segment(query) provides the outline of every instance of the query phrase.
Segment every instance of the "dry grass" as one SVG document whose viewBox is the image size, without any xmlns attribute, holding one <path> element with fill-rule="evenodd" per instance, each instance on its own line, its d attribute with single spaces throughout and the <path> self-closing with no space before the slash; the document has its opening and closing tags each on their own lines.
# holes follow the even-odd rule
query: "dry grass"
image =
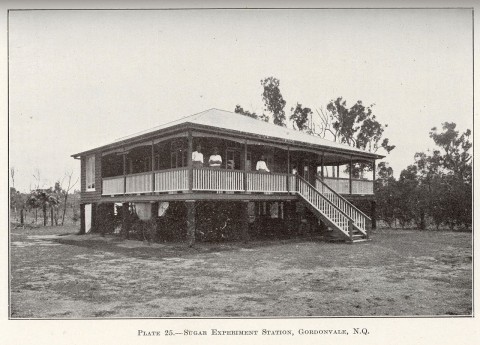
<svg viewBox="0 0 480 345">
<path fill-rule="evenodd" d="M 149 244 L 133 241 L 125 241 L 111 237 L 103 238 L 94 235 L 76 236 L 76 228 L 12 229 L 11 234 L 11 318 L 171 317 L 205 317 L 216 316 L 237 317 L 260 316 L 355 316 L 472 315 L 472 267 L 471 234 L 467 233 L 377 230 L 371 242 L 353 245 L 324 243 L 299 239 L 284 241 L 255 242 L 248 245 L 234 244 L 200 244 L 193 249 L 181 244 Z"/>
</svg>

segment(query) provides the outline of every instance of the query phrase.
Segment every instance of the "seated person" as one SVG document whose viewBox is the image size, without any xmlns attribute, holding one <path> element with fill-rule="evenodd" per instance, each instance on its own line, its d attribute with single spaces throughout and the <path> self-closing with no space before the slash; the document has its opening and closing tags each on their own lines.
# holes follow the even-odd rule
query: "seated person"
<svg viewBox="0 0 480 345">
<path fill-rule="evenodd" d="M 222 163 L 222 159 L 220 155 L 217 147 L 214 147 L 213 149 L 213 153 L 210 157 L 208 162 L 210 167 L 219 168 L 221 168 L 220 167 Z"/>
<path fill-rule="evenodd" d="M 268 169 L 266 164 L 264 155 L 263 154 L 258 162 L 257 160 L 256 169 L 257 171 L 266 172 L 270 172 L 270 170 Z"/>
<path fill-rule="evenodd" d="M 197 145 L 196 149 L 193 153 L 192 151 L 192 162 L 193 168 L 201 168 L 203 167 L 204 159 L 203 155 L 201 152 L 201 145 Z"/>
</svg>

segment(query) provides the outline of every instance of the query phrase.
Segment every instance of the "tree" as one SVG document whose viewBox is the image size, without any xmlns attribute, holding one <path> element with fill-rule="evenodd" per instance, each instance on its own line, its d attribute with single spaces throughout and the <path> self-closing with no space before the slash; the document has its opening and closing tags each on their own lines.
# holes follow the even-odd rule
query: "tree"
<svg viewBox="0 0 480 345">
<path fill-rule="evenodd" d="M 260 117 L 254 112 L 245 111 L 241 106 L 237 104 L 234 111 L 236 113 L 238 113 L 252 118 L 257 119 Z"/>
<path fill-rule="evenodd" d="M 254 112 L 250 112 L 243 109 L 244 108 L 239 105 L 236 105 L 234 112 L 237 113 L 250 117 L 255 119 L 259 119 L 265 122 L 269 122 L 269 118 L 266 114 L 258 115 Z"/>
<path fill-rule="evenodd" d="M 47 189 L 37 189 L 32 191 L 28 199 L 27 204 L 31 207 L 35 209 L 42 208 L 43 218 L 43 223 L 45 227 L 48 219 L 47 214 L 47 207 L 50 207 L 51 215 L 51 222 L 53 226 L 53 211 L 54 207 L 58 204 L 58 199 L 54 194 L 51 188 Z"/>
<path fill-rule="evenodd" d="M 27 200 L 24 194 L 18 191 L 13 187 L 10 187 L 10 207 L 17 211 L 20 210 L 20 224 L 23 225 L 24 223 L 24 213 L 26 205 Z"/>
<path fill-rule="evenodd" d="M 68 182 L 67 181 L 67 185 L 66 189 L 61 188 L 60 183 L 59 186 L 59 193 L 61 197 L 62 199 L 63 197 L 63 211 L 61 224 L 63 227 L 67 208 L 67 204 L 70 191 L 73 189 L 78 182 L 78 177 L 75 182 L 72 182 L 73 171 L 69 171 L 71 172 L 66 172 L 65 175 L 64 179 L 66 178 Z M 55 189 L 57 190 L 57 183 Z M 63 185 L 63 181 L 62 179 L 62 183 Z"/>
<path fill-rule="evenodd" d="M 373 113 L 373 105 L 365 107 L 361 101 L 357 101 L 352 107 L 348 108 L 345 101 L 341 96 L 335 100 L 331 100 L 327 106 L 325 111 L 321 108 L 316 112 L 319 116 L 320 123 L 318 127 L 318 134 L 322 137 L 330 136 L 334 141 L 372 152 L 377 152 L 379 148 L 382 148 L 388 153 L 396 147 L 389 144 L 389 138 L 383 138 L 383 133 L 387 125 L 380 124 Z"/>
<path fill-rule="evenodd" d="M 400 204 L 399 211 L 397 216 L 402 226 L 408 222 L 415 221 L 418 227 L 423 230 L 426 228 L 426 223 L 425 219 L 429 200 L 429 188 L 421 178 L 418 167 L 415 165 L 410 165 L 401 172 L 398 184 L 398 188 L 400 195 Z"/>
<path fill-rule="evenodd" d="M 469 139 L 471 131 L 467 130 L 462 134 L 455 130 L 456 124 L 447 122 L 442 124 L 443 131 L 439 132 L 435 127 L 430 131 L 430 136 L 439 148 L 427 153 L 421 152 L 415 154 L 415 164 L 409 168 L 415 171 L 415 178 L 418 184 L 415 190 L 415 194 L 420 203 L 417 209 L 421 212 L 426 211 L 438 229 L 441 224 L 445 224 L 452 230 L 457 226 L 470 227 L 472 218 L 472 170 L 470 150 L 472 145 Z M 420 228 L 424 219 L 420 218 Z M 422 212 L 419 217 L 425 216 Z"/>
<path fill-rule="evenodd" d="M 285 127 L 286 123 L 285 124 L 286 119 L 284 109 L 286 102 L 283 98 L 279 88 L 280 84 L 279 80 L 273 77 L 269 77 L 261 80 L 261 84 L 264 89 L 262 94 L 262 98 L 264 102 L 265 106 L 265 110 L 270 112 L 273 117 L 273 123 L 277 125 Z"/>
<path fill-rule="evenodd" d="M 388 153 L 396 147 L 390 144 L 388 138 L 383 138 L 384 129 L 388 126 L 380 124 L 373 113 L 373 105 L 365 107 L 360 99 L 352 107 L 348 108 L 345 100 L 340 96 L 336 100 L 332 100 L 327 104 L 326 111 L 322 108 L 317 110 L 319 125 L 312 124 L 312 132 L 324 138 L 330 139 L 334 141 L 371 152 L 377 152 L 381 147 Z M 352 167 L 352 175 L 356 178 L 361 177 L 364 171 L 371 171 L 372 165 L 365 163 L 355 163 Z M 349 172 L 349 166 L 346 166 L 346 172 Z"/>
<path fill-rule="evenodd" d="M 12 186 L 10 189 L 10 196 L 11 204 L 10 202 L 11 207 L 13 207 L 15 215 L 16 217 L 17 215 L 17 208 L 15 203 L 11 201 L 15 201 L 11 199 L 13 195 L 13 199 L 16 193 L 15 186 L 15 167 L 11 167 L 10 170 L 10 175 L 12 182 Z"/>
<path fill-rule="evenodd" d="M 311 123 L 311 118 L 313 114 L 313 113 L 310 108 L 306 107 L 304 108 L 301 104 L 297 102 L 296 106 L 291 108 L 292 114 L 290 117 L 290 121 L 292 119 L 294 128 L 296 127 L 296 129 L 303 131 L 308 130 L 310 129 L 309 122 Z"/>
<path fill-rule="evenodd" d="M 375 193 L 377 201 L 377 213 L 380 219 L 384 220 L 390 228 L 393 222 L 395 221 L 399 206 L 399 196 L 397 182 L 393 175 L 393 169 L 385 162 L 379 162 L 377 169 L 377 178 L 374 182 Z"/>
<path fill-rule="evenodd" d="M 27 207 L 31 210 L 33 209 L 35 212 L 35 224 L 37 224 L 37 218 L 38 220 L 37 214 L 37 210 L 42 206 L 39 198 L 35 189 L 35 191 L 31 191 L 31 192 L 27 200 Z"/>
<path fill-rule="evenodd" d="M 50 212 L 51 226 L 54 226 L 54 222 L 55 220 L 55 225 L 58 225 L 58 213 L 59 197 L 55 192 L 50 190 L 50 192 L 48 196 L 47 202 L 50 208 Z"/>
<path fill-rule="evenodd" d="M 468 151 L 472 148 L 472 144 L 469 139 L 471 135 L 471 132 L 468 128 L 461 136 L 456 129 L 456 124 L 447 122 L 442 124 L 443 132 L 439 133 L 436 127 L 431 129 L 430 136 L 434 141 L 436 145 L 443 149 L 444 153 L 437 152 L 438 159 L 437 164 L 441 164 L 444 169 L 450 172 L 457 177 L 467 182 L 471 182 L 472 174 L 471 155 Z"/>
</svg>

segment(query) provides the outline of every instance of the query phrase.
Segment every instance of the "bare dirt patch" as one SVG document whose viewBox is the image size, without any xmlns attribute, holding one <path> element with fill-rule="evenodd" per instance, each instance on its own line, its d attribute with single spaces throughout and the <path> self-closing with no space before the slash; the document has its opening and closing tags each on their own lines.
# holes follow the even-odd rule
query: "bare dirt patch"
<svg viewBox="0 0 480 345">
<path fill-rule="evenodd" d="M 472 315 L 472 267 L 471 234 L 467 233 L 378 230 L 371 242 L 353 245 L 328 243 L 299 239 L 256 242 L 245 245 L 235 243 L 221 244 L 199 244 L 194 248 L 188 248 L 184 243 L 152 244 L 94 235 L 76 236 L 74 228 L 12 229 L 10 246 L 11 258 L 11 318 L 105 318 L 120 317 L 295 316 L 360 316 L 381 315 L 402 316 L 425 315 Z"/>
</svg>

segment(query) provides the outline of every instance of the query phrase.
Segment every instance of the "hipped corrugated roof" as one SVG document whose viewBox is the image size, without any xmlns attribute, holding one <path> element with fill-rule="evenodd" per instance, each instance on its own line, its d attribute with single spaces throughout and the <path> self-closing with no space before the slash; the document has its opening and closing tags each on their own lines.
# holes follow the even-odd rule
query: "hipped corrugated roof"
<svg viewBox="0 0 480 345">
<path fill-rule="evenodd" d="M 382 158 L 383 156 L 371 153 L 363 150 L 308 134 L 292 129 L 272 124 L 239 114 L 232 112 L 213 108 L 208 110 L 178 119 L 150 129 L 117 139 L 117 140 L 105 146 L 111 146 L 117 143 L 125 143 L 137 137 L 145 135 L 183 124 L 190 124 L 204 126 L 236 132 L 251 134 L 269 139 L 279 139 L 288 142 L 292 142 L 301 143 L 355 153 L 359 153 L 377 158 Z M 72 156 L 78 156 L 80 153 Z"/>
</svg>

